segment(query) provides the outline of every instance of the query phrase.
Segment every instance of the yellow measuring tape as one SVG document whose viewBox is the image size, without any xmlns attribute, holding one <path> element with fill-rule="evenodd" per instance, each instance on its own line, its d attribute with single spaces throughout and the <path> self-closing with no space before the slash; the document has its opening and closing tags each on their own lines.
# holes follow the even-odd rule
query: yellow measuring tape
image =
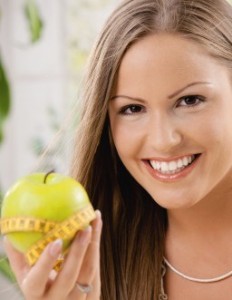
<svg viewBox="0 0 232 300">
<path fill-rule="evenodd" d="M 57 239 L 61 239 L 65 240 L 72 239 L 75 235 L 77 231 L 82 229 L 86 227 L 95 217 L 95 213 L 91 203 L 84 207 L 84 208 L 65 220 L 61 222 L 54 222 L 46 220 L 33 218 L 29 217 L 20 217 L 4 218 L 0 220 L 1 233 L 4 234 L 15 232 L 39 232 L 44 233 L 44 236 L 29 248 L 25 255 L 27 261 L 29 265 L 33 265 L 36 262 L 46 246 L 51 242 Z M 54 267 L 56 270 L 60 269 L 63 258 L 59 259 Z"/>
</svg>

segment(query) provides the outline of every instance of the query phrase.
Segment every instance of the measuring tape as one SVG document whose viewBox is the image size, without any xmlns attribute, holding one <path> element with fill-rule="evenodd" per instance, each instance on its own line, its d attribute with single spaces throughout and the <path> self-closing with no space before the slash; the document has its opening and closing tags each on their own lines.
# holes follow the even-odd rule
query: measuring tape
<svg viewBox="0 0 232 300">
<path fill-rule="evenodd" d="M 77 231 L 83 229 L 96 217 L 92 205 L 88 204 L 82 209 L 62 222 L 55 222 L 42 219 L 33 218 L 29 217 L 20 217 L 4 218 L 0 220 L 1 233 L 6 234 L 16 232 L 39 232 L 44 233 L 44 236 L 34 244 L 28 249 L 25 255 L 27 261 L 30 266 L 34 265 L 43 251 L 46 246 L 51 242 L 57 239 L 67 240 L 71 240 L 75 235 Z M 63 261 L 63 255 L 57 261 L 54 267 L 57 271 L 60 269 Z"/>
</svg>

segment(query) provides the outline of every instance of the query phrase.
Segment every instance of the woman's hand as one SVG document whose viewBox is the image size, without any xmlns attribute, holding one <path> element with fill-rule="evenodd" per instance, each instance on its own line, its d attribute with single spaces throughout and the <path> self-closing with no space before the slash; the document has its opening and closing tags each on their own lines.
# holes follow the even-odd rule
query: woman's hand
<svg viewBox="0 0 232 300">
<path fill-rule="evenodd" d="M 86 230 L 79 232 L 71 245 L 70 250 L 63 264 L 61 271 L 57 273 L 52 269 L 57 259 L 61 253 L 62 246 L 62 242 L 58 240 L 48 245 L 37 262 L 33 267 L 29 267 L 25 260 L 24 255 L 15 250 L 5 238 L 5 249 L 9 259 L 12 268 L 16 276 L 19 285 L 26 300 L 100 300 L 100 241 L 102 225 L 101 214 L 97 211 L 96 213 L 97 217 Z M 92 286 L 91 291 L 87 293 L 82 292 L 80 286 Z"/>
</svg>

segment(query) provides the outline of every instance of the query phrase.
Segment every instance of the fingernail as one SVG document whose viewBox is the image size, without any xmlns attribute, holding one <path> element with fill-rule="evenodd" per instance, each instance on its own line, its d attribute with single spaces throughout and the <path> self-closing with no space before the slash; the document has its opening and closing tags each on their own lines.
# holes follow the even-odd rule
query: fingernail
<svg viewBox="0 0 232 300">
<path fill-rule="evenodd" d="M 83 244 L 87 243 L 90 239 L 90 233 L 92 232 L 92 228 L 93 227 L 89 226 L 87 228 L 83 230 L 78 233 L 78 241 L 82 244 Z"/>
<path fill-rule="evenodd" d="M 101 212 L 98 210 L 95 211 L 96 215 L 96 222 L 93 223 L 95 223 L 94 226 L 94 231 L 99 231 L 100 230 L 102 225 L 101 220 Z"/>
<path fill-rule="evenodd" d="M 96 210 L 95 212 L 96 218 L 100 218 L 99 219 L 101 218 L 101 214 L 100 210 Z"/>
<path fill-rule="evenodd" d="M 50 244 L 49 253 L 50 251 L 51 256 L 56 257 L 59 255 L 62 249 L 63 242 L 62 239 L 58 239 L 56 240 Z"/>
</svg>

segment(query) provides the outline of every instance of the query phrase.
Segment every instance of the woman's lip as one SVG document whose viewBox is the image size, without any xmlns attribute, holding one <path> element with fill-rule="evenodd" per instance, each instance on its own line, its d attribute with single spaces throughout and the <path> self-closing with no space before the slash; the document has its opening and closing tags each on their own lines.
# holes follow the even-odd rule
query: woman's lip
<svg viewBox="0 0 232 300">
<path fill-rule="evenodd" d="M 179 172 L 174 174 L 163 174 L 160 172 L 159 172 L 151 167 L 149 160 L 143 160 L 144 163 L 150 174 L 156 179 L 162 182 L 174 182 L 185 177 L 194 169 L 196 165 L 199 161 L 201 154 L 197 154 L 195 159 L 192 163 Z"/>
</svg>

